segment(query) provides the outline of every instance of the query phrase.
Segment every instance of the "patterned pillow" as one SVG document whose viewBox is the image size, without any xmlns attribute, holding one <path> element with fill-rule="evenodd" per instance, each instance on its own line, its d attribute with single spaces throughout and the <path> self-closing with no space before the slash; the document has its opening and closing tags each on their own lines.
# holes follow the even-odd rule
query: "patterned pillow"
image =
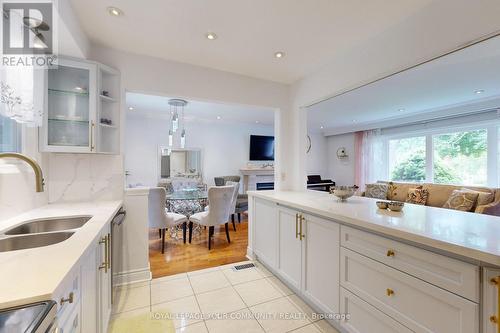
<svg viewBox="0 0 500 333">
<path fill-rule="evenodd" d="M 451 194 L 446 202 L 443 206 L 443 208 L 447 208 L 456 210 L 465 211 L 471 211 L 475 204 L 478 198 L 479 193 L 475 192 L 458 190 L 454 190 Z"/>
<path fill-rule="evenodd" d="M 475 193 L 478 193 L 478 198 L 476 204 L 476 206 L 480 206 L 489 204 L 494 201 L 495 195 L 494 193 L 488 192 L 479 191 L 466 188 L 462 188 L 459 190 L 463 191 L 467 191 Z"/>
<path fill-rule="evenodd" d="M 420 187 L 408 189 L 408 192 L 406 202 L 409 203 L 421 205 L 426 205 L 429 194 L 429 192 L 427 189 L 423 189 L 422 186 L 418 186 Z"/>
<path fill-rule="evenodd" d="M 379 183 L 375 183 L 373 184 L 366 184 L 365 196 L 369 198 L 386 199 L 387 199 L 388 189 L 389 191 L 389 185 L 387 184 Z"/>
</svg>

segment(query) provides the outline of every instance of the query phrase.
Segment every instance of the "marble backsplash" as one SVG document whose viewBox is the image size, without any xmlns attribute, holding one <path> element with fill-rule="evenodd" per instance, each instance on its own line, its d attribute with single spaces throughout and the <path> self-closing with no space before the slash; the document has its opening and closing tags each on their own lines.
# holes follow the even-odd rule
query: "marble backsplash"
<svg viewBox="0 0 500 333">
<path fill-rule="evenodd" d="M 118 155 L 67 154 L 57 153 L 49 154 L 48 169 L 48 173 L 49 203 L 59 202 L 82 201 L 107 200 L 118 199 L 123 198 L 124 185 L 123 162 L 122 156 Z"/>
</svg>

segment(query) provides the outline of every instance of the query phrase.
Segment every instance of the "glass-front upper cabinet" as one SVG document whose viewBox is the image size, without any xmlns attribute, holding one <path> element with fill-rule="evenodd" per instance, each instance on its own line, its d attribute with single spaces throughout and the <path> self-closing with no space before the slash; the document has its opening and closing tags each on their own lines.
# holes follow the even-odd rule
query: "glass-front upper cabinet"
<svg viewBox="0 0 500 333">
<path fill-rule="evenodd" d="M 46 70 L 44 123 L 40 130 L 40 151 L 47 152 L 90 153 L 119 154 L 120 146 L 120 74 L 117 70 L 102 64 L 84 60 L 60 58 L 57 69 Z"/>
<path fill-rule="evenodd" d="M 93 63 L 66 59 L 59 59 L 59 64 L 57 68 L 47 70 L 46 79 L 46 87 L 44 121 L 41 131 L 41 150 L 48 152 L 74 152 L 91 153 L 96 150 L 96 133 L 95 129 L 96 119 L 97 65 Z"/>
</svg>

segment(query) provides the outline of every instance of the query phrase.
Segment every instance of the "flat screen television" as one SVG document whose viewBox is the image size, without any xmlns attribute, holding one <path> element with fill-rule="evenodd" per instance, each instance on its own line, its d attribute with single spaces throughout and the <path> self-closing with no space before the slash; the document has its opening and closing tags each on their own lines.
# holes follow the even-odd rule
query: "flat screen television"
<svg viewBox="0 0 500 333">
<path fill-rule="evenodd" d="M 248 158 L 252 161 L 274 161 L 274 136 L 268 136 L 250 135 L 250 158 Z"/>
</svg>

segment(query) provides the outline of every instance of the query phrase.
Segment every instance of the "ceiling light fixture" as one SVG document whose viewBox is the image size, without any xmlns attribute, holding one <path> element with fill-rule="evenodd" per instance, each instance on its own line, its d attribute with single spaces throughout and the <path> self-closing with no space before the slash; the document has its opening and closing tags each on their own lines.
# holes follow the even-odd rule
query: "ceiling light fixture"
<svg viewBox="0 0 500 333">
<path fill-rule="evenodd" d="M 221 116 L 217 116 L 217 118 L 216 116 L 217 120 L 221 120 Z"/>
<path fill-rule="evenodd" d="M 275 58 L 281 59 L 282 58 L 285 56 L 285 53 L 281 51 L 279 51 L 274 54 Z"/>
<path fill-rule="evenodd" d="M 216 33 L 210 32 L 206 34 L 206 38 L 210 40 L 213 40 L 217 39 L 217 35 L 215 34 Z"/>
<path fill-rule="evenodd" d="M 111 7 L 107 7 L 107 9 L 108 13 L 112 16 L 119 17 L 117 16 L 122 16 L 124 14 L 122 10 L 116 7 L 115 7 L 109 6 Z"/>
<path fill-rule="evenodd" d="M 398 109 L 399 112 L 402 112 L 407 111 L 403 108 Z"/>
<path fill-rule="evenodd" d="M 254 122 L 257 124 L 259 124 L 259 121 L 257 120 Z"/>
<path fill-rule="evenodd" d="M 172 116 L 171 118 L 171 122 L 169 130 L 169 147 L 172 147 L 174 142 L 174 133 L 176 133 L 179 128 L 182 128 L 180 138 L 180 146 L 182 149 L 185 148 L 186 138 L 186 133 L 184 125 L 185 125 L 184 118 L 184 109 L 188 102 L 184 100 L 180 99 L 170 99 L 168 102 Z"/>
<path fill-rule="evenodd" d="M 352 120 L 352 123 L 356 123 L 357 121 L 356 120 Z"/>
<path fill-rule="evenodd" d="M 320 126 L 320 129 L 324 129 L 324 126 Z"/>
<path fill-rule="evenodd" d="M 134 109 L 134 108 L 130 106 L 130 107 L 127 108 L 131 111 L 135 110 Z"/>
<path fill-rule="evenodd" d="M 480 89 L 482 90 L 477 90 L 476 89 L 475 94 L 480 94 L 484 93 L 484 90 Z"/>
</svg>

